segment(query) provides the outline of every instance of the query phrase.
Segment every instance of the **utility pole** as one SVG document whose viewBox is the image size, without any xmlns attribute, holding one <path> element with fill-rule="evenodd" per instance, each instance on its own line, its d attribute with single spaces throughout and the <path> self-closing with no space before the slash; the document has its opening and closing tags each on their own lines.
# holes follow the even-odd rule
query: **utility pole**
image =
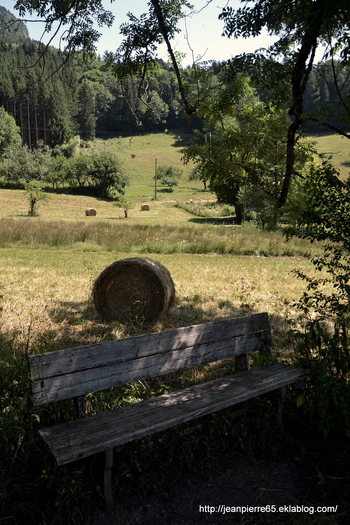
<svg viewBox="0 0 350 525">
<path fill-rule="evenodd" d="M 155 177 L 154 192 L 154 200 L 157 200 L 157 158 L 155 158 L 155 175 L 154 179 Z"/>
</svg>

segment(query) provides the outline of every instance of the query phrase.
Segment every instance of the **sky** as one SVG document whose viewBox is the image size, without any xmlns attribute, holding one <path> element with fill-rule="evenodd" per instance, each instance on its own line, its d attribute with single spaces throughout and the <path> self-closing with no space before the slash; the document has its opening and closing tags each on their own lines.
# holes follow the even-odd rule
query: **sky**
<svg viewBox="0 0 350 525">
<path fill-rule="evenodd" d="M 186 23 L 183 19 L 180 25 L 182 32 L 174 38 L 173 45 L 174 50 L 187 54 L 183 65 L 191 64 L 194 59 L 202 58 L 202 60 L 215 60 L 219 61 L 228 59 L 232 56 L 245 52 L 253 52 L 260 47 L 266 47 L 272 42 L 272 38 L 266 34 L 256 38 L 242 39 L 230 39 L 222 36 L 223 22 L 217 19 L 222 9 L 227 3 L 234 8 L 238 8 L 241 0 L 213 0 L 206 6 L 208 0 L 192 0 L 196 13 L 186 17 Z M 102 34 L 97 45 L 97 51 L 101 56 L 106 50 L 115 51 L 121 42 L 122 38 L 119 34 L 119 26 L 127 20 L 127 12 L 129 11 L 137 16 L 148 11 L 147 0 L 116 0 L 112 3 L 108 0 L 103 0 L 105 8 L 113 12 L 115 20 L 112 28 L 103 27 L 99 29 Z M 27 26 L 31 38 L 35 40 L 41 40 L 44 24 L 31 22 Z M 17 16 L 14 6 L 16 2 L 12 0 L 0 0 L 0 4 Z M 159 57 L 166 61 L 168 59 L 165 46 L 160 46 L 159 51 Z M 45 35 L 42 40 L 46 42 L 49 36 Z M 59 47 L 58 40 L 52 44 Z M 186 32 L 189 38 L 186 39 Z"/>
</svg>

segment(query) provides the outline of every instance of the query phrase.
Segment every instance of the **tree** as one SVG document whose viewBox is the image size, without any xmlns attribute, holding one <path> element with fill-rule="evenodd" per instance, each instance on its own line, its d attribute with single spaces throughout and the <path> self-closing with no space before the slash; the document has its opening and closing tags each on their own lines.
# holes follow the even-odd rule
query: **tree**
<svg viewBox="0 0 350 525">
<path fill-rule="evenodd" d="M 12 151 L 21 148 L 22 141 L 19 128 L 16 124 L 14 118 L 7 113 L 3 107 L 0 107 L 0 158 L 1 158 Z"/>
<path fill-rule="evenodd" d="M 189 116 L 196 110 L 195 106 L 189 102 L 185 86 L 183 82 L 176 54 L 172 48 L 171 41 L 178 32 L 177 24 L 184 16 L 184 8 L 192 9 L 192 5 L 187 0 L 150 0 L 148 13 L 143 13 L 139 18 L 128 12 L 129 22 L 122 25 L 120 29 L 125 38 L 115 54 L 109 53 L 109 61 L 113 66 L 113 70 L 120 79 L 131 76 L 139 78 L 139 93 L 141 97 L 142 83 L 148 73 L 157 64 L 156 57 L 157 46 L 164 41 L 166 45 L 178 84 L 179 92 L 186 112 Z"/>
<path fill-rule="evenodd" d="M 74 51 L 79 50 L 86 56 L 90 56 L 94 54 L 96 49 L 95 45 L 101 35 L 94 27 L 100 27 L 104 25 L 108 27 L 112 25 L 114 18 L 111 12 L 104 8 L 102 0 L 79 0 L 72 2 L 68 2 L 61 0 L 54 2 L 50 0 L 16 0 L 15 9 L 19 11 L 19 16 L 23 18 L 27 12 L 30 14 L 36 13 L 45 23 L 45 29 L 44 31 L 51 34 L 49 41 L 46 46 L 41 55 L 42 58 L 55 36 L 60 35 L 61 41 L 65 46 L 65 50 L 66 57 Z"/>
<path fill-rule="evenodd" d="M 350 39 L 348 29 L 350 18 L 350 8 L 347 0 L 299 0 L 293 3 L 282 0 L 256 0 L 251 7 L 247 1 L 241 9 L 224 8 L 221 17 L 225 24 L 225 35 L 230 36 L 258 36 L 264 28 L 271 34 L 279 37 L 276 43 L 263 53 L 242 56 L 234 63 L 240 67 L 249 68 L 262 84 L 279 87 L 273 90 L 278 94 L 278 101 L 286 104 L 285 89 L 289 84 L 289 112 L 291 120 L 288 126 L 283 177 L 277 199 L 278 206 L 282 207 L 286 203 L 295 173 L 296 153 L 300 135 L 309 117 L 304 110 L 304 95 L 312 70 L 318 45 L 324 42 L 328 47 L 328 56 L 333 57 L 335 50 L 339 51 L 342 62 L 347 61 L 350 56 Z M 129 13 L 129 23 L 121 25 L 121 31 L 125 38 L 117 53 L 110 55 L 110 62 L 113 66 L 115 74 L 120 78 L 131 76 L 138 79 L 140 88 L 148 72 L 153 68 L 156 61 L 156 47 L 162 40 L 166 43 L 185 112 L 190 115 L 196 112 L 210 92 L 205 85 L 193 99 L 189 98 L 190 86 L 184 81 L 176 54 L 172 48 L 172 40 L 177 31 L 177 24 L 184 15 L 184 9 L 193 7 L 185 0 L 149 0 L 149 11 L 138 18 Z M 76 6 L 76 2 L 68 5 L 62 1 L 52 3 L 47 0 L 19 0 L 16 5 L 22 15 L 27 10 L 36 11 L 47 20 L 47 29 L 51 29 L 53 23 L 68 24 L 69 30 L 66 37 L 68 53 L 77 48 L 91 53 L 99 33 L 93 29 L 93 18 L 100 23 L 112 24 L 112 19 L 102 6 L 101 0 L 93 3 L 89 0 Z M 195 75 L 204 73 L 195 62 L 193 69 Z"/>
<path fill-rule="evenodd" d="M 37 42 L 27 41 L 16 44 L 0 43 L 0 57 L 2 65 L 0 76 L 0 103 L 15 119 L 21 130 L 22 141 L 31 148 L 36 147 L 40 141 L 53 146 L 67 141 L 72 134 L 74 125 L 73 118 L 76 114 L 75 101 L 77 90 L 76 86 L 79 69 L 67 66 L 53 75 L 64 55 L 54 48 L 47 49 L 45 53 L 45 70 L 42 64 L 36 63 L 37 58 L 43 51 L 41 44 Z"/>
<path fill-rule="evenodd" d="M 322 165 L 312 165 L 310 175 L 305 182 L 305 192 L 308 197 L 307 205 L 288 232 L 289 236 L 294 235 L 312 242 L 319 241 L 321 253 L 312 259 L 316 272 L 312 277 L 301 271 L 295 271 L 296 275 L 304 280 L 307 286 L 298 304 L 301 313 L 300 324 L 294 331 L 295 343 L 295 358 L 298 364 L 310 370 L 310 383 L 312 387 L 307 389 L 302 397 L 302 402 L 308 403 L 308 417 L 316 415 L 318 428 L 327 436 L 331 432 L 338 434 L 343 432 L 350 438 L 350 392 L 349 387 L 350 369 L 349 334 L 350 322 L 350 241 L 349 237 L 350 219 L 350 180 L 345 184 L 339 184 L 339 174 L 326 159 Z"/>
<path fill-rule="evenodd" d="M 45 182 L 47 178 L 50 169 L 51 155 L 51 150 L 47 147 L 42 145 L 37 149 L 31 150 L 26 146 L 21 147 L 20 149 L 11 151 L 0 165 L 0 174 L 5 180 L 23 184 L 34 180 L 41 182 Z"/>
<path fill-rule="evenodd" d="M 62 164 L 57 166 L 58 170 L 64 173 L 66 182 L 71 186 L 81 188 L 89 186 L 91 182 L 91 172 L 93 168 L 93 156 L 86 154 L 81 154 L 74 157 L 65 160 Z"/>
<path fill-rule="evenodd" d="M 49 195 L 47 195 L 43 189 L 42 183 L 38 181 L 33 180 L 25 184 L 25 193 L 28 197 L 29 205 L 29 209 L 28 213 L 30 216 L 34 216 L 38 214 L 37 209 L 39 202 L 47 202 L 49 199 Z"/>
<path fill-rule="evenodd" d="M 79 91 L 79 111 L 77 119 L 78 120 L 79 130 L 80 135 L 83 140 L 92 140 L 95 138 L 96 128 L 96 110 L 95 93 L 91 82 L 87 80 L 84 80 L 81 85 Z"/>
<path fill-rule="evenodd" d="M 54 81 L 50 94 L 47 98 L 45 106 L 45 111 L 47 124 L 46 143 L 53 147 L 65 143 L 71 139 L 73 135 L 73 125 L 72 118 L 68 106 L 68 102 L 69 98 L 63 87 L 62 83 Z"/>
<path fill-rule="evenodd" d="M 7 42 L 16 43 L 20 43 L 24 41 L 29 40 L 29 34 L 26 25 L 22 22 L 17 20 L 15 16 L 8 11 L 4 6 L 0 6 L 0 30 L 1 40 Z"/>
<path fill-rule="evenodd" d="M 102 152 L 92 156 L 92 163 L 90 171 L 90 177 L 99 197 L 109 199 L 114 198 L 119 194 L 124 195 L 125 188 L 129 181 L 129 179 L 121 163 L 120 159 L 111 153 Z"/>
<path fill-rule="evenodd" d="M 168 187 L 168 191 L 173 192 L 173 187 L 178 185 L 179 180 L 183 172 L 182 170 L 171 165 L 170 166 L 164 165 L 160 165 L 162 166 L 158 166 L 157 173 L 157 180 L 160 180 L 161 184 Z"/>
<path fill-rule="evenodd" d="M 290 120 L 285 109 L 281 109 L 272 104 L 258 101 L 255 91 L 251 87 L 248 79 L 238 75 L 234 83 L 231 79 L 225 87 L 221 87 L 216 97 L 203 103 L 199 111 L 206 127 L 205 133 L 197 133 L 198 139 L 193 145 L 185 149 L 183 159 L 186 163 L 190 161 L 194 162 L 197 173 L 202 180 L 208 182 L 211 190 L 216 192 L 219 201 L 236 206 L 236 216 L 244 218 L 244 209 L 237 199 L 240 188 L 256 187 L 268 197 L 271 202 L 271 211 L 275 210 L 273 222 L 277 222 L 277 204 L 284 176 L 283 168 Z M 295 168 L 300 170 L 310 157 L 310 145 L 307 141 L 299 140 L 295 155 Z"/>
<path fill-rule="evenodd" d="M 259 0 L 251 7 L 247 4 L 237 10 L 227 6 L 219 17 L 225 21 L 225 34 L 230 37 L 246 37 L 259 35 L 264 28 L 270 33 L 279 37 L 276 43 L 269 48 L 265 54 L 243 55 L 236 61 L 236 65 L 247 67 L 254 71 L 259 81 L 266 85 L 281 84 L 281 80 L 290 85 L 289 102 L 289 113 L 292 119 L 288 129 L 284 175 L 278 198 L 278 206 L 283 206 L 287 199 L 295 169 L 295 150 L 299 135 L 309 117 L 304 111 L 304 96 L 314 63 L 316 50 L 319 44 L 326 44 L 329 56 L 333 56 L 335 49 L 339 52 L 342 59 L 345 63 L 350 56 L 350 39 L 348 29 L 350 18 L 350 9 L 347 0 L 336 0 L 332 2 L 325 0 L 301 0 L 297 2 L 286 2 L 282 0 Z M 277 57 L 283 57 L 283 63 L 277 61 Z"/>
<path fill-rule="evenodd" d="M 287 230 L 289 236 L 294 235 L 312 242 L 320 241 L 324 254 L 313 259 L 313 263 L 318 271 L 326 270 L 328 277 L 316 278 L 309 278 L 300 272 L 297 273 L 308 282 L 308 292 L 304 294 L 303 304 L 308 308 L 312 307 L 320 319 L 348 317 L 350 309 L 350 239 L 348 233 L 350 225 L 350 179 L 345 183 L 339 183 L 339 174 L 326 158 L 321 166 L 312 164 L 310 172 L 310 176 L 306 179 L 304 191 L 308 197 L 306 204 L 294 221 L 294 225 Z"/>
</svg>

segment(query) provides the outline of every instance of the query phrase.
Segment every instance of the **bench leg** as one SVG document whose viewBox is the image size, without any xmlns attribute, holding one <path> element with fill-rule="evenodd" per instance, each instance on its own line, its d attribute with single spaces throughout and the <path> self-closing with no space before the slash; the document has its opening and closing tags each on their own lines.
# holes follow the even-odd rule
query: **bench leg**
<svg viewBox="0 0 350 525">
<path fill-rule="evenodd" d="M 285 434 L 283 423 L 283 417 L 282 419 L 283 413 L 283 407 L 284 401 L 286 394 L 286 386 L 285 386 L 280 389 L 280 398 L 277 417 L 278 425 L 280 431 L 282 435 L 286 435 Z"/>
<path fill-rule="evenodd" d="M 112 477 L 113 455 L 113 449 L 106 450 L 106 461 L 104 473 L 104 494 L 106 502 L 106 509 L 108 514 L 113 514 L 113 504 L 112 481 Z"/>
</svg>

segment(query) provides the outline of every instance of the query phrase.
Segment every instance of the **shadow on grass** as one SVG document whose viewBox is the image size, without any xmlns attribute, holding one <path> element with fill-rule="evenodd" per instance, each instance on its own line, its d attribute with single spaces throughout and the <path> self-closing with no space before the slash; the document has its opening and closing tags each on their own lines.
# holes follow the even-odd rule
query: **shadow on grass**
<svg viewBox="0 0 350 525">
<path fill-rule="evenodd" d="M 48 350 L 43 350 L 40 344 L 42 351 L 94 344 L 100 342 L 149 333 L 155 331 L 166 330 L 216 321 L 229 318 L 240 317 L 265 311 L 259 304 L 255 307 L 252 301 L 244 302 L 243 300 L 238 304 L 229 300 L 219 300 L 209 303 L 206 295 L 196 294 L 192 296 L 176 297 L 175 303 L 166 316 L 150 324 L 143 324 L 139 321 L 129 319 L 123 319 L 107 322 L 102 319 L 96 310 L 92 300 L 81 302 L 57 301 L 48 313 L 55 326 L 50 332 L 50 338 L 54 342 Z M 282 331 L 287 330 L 286 321 L 283 316 L 271 315 L 270 320 L 273 329 L 279 341 L 278 351 L 285 337 Z M 42 333 L 41 340 L 45 341 Z"/>
<path fill-rule="evenodd" d="M 187 221 L 199 224 L 203 224 L 224 225 L 237 225 L 235 217 L 220 217 L 214 218 L 207 217 L 203 218 L 192 218 Z"/>
</svg>

